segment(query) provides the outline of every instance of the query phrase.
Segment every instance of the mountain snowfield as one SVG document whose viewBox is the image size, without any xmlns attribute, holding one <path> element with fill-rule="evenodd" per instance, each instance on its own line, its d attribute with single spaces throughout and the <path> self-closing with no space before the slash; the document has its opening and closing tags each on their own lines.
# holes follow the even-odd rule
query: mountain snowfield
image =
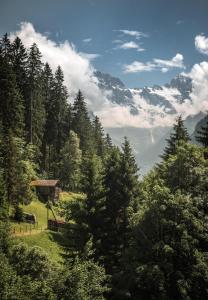
<svg viewBox="0 0 208 300">
<path fill-rule="evenodd" d="M 193 103 L 191 98 L 193 87 L 191 78 L 181 74 L 172 79 L 170 83 L 163 86 L 156 85 L 152 87 L 136 88 L 132 89 L 126 88 L 121 80 L 110 75 L 96 71 L 95 74 L 98 80 L 98 86 L 107 96 L 108 100 L 112 102 L 118 110 L 118 105 L 121 110 L 129 109 L 132 122 L 130 122 L 120 119 L 120 124 L 115 122 L 115 118 L 112 120 L 108 120 L 109 124 L 103 123 L 107 126 L 106 130 L 110 133 L 115 144 L 120 145 L 122 138 L 126 135 L 130 140 L 132 145 L 139 165 L 141 174 L 145 174 L 155 163 L 159 161 L 159 156 L 162 152 L 165 145 L 165 141 L 168 137 L 173 123 L 176 117 L 180 112 L 185 103 L 188 107 Z M 198 112 L 195 114 L 185 116 L 185 123 L 191 136 L 196 125 L 204 116 L 204 112 Z"/>
</svg>

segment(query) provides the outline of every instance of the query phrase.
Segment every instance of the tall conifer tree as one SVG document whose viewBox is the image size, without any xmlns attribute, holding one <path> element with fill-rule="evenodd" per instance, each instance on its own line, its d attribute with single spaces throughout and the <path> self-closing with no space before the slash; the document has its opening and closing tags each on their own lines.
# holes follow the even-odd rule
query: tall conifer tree
<svg viewBox="0 0 208 300">
<path fill-rule="evenodd" d="M 42 75 L 43 95 L 43 100 L 45 108 L 45 115 L 46 119 L 44 131 L 43 140 L 41 150 L 42 154 L 41 161 L 41 166 L 48 177 L 50 172 L 51 158 L 51 146 L 53 139 L 51 135 L 51 116 L 55 113 L 52 109 L 52 104 L 54 83 L 54 79 L 52 71 L 48 63 L 46 63 L 44 67 Z"/>
<path fill-rule="evenodd" d="M 83 220 L 87 227 L 88 234 L 88 238 L 91 238 L 92 243 L 93 257 L 98 261 L 103 262 L 102 253 L 103 253 L 102 246 L 102 242 L 101 242 L 103 234 L 104 227 L 103 226 L 103 213 L 105 206 L 105 197 L 103 181 L 103 167 L 102 163 L 101 158 L 94 154 L 90 159 L 89 157 L 84 165 L 83 172 L 83 176 L 82 189 L 86 196 L 84 220 Z"/>
<path fill-rule="evenodd" d="M 121 155 L 120 150 L 114 146 L 107 160 L 105 168 L 104 184 L 106 201 L 105 199 L 105 208 L 103 220 L 104 224 L 104 229 L 102 241 L 102 247 L 104 260 L 104 264 L 108 274 L 112 274 L 118 269 L 118 265 L 121 254 L 119 230 L 120 230 L 120 219 L 121 205 L 120 201 L 121 197 L 120 190 L 121 186 L 120 177 Z"/>
<path fill-rule="evenodd" d="M 27 52 L 20 38 L 18 37 L 17 36 L 11 45 L 11 56 L 13 69 L 15 73 L 16 77 L 16 81 L 22 95 L 25 99 L 26 85 L 26 72 L 27 56 Z"/>
<path fill-rule="evenodd" d="M 53 113 L 55 112 L 56 123 L 54 127 L 55 131 L 55 140 L 56 144 L 55 145 L 54 144 L 56 153 L 59 154 L 60 151 L 63 147 L 69 134 L 69 128 L 69 124 L 66 124 L 66 116 L 68 107 L 67 103 L 68 93 L 65 85 L 64 84 L 64 75 L 62 70 L 60 66 L 56 69 L 55 76 L 53 94 L 53 101 L 55 110 Z M 68 127 L 66 130 L 67 125 Z"/>
<path fill-rule="evenodd" d="M 190 139 L 188 132 L 184 124 L 184 122 L 181 116 L 179 116 L 176 121 L 176 122 L 173 127 L 173 131 L 170 135 L 170 138 L 166 140 L 167 142 L 167 146 L 165 147 L 163 155 L 160 156 L 165 160 L 168 159 L 169 155 L 175 154 L 176 150 L 176 148 L 180 143 L 182 141 L 188 142 Z"/>
<path fill-rule="evenodd" d="M 13 133 L 11 134 L 21 137 L 23 133 L 24 123 L 24 111 L 23 100 L 20 94 L 17 86 L 16 81 L 15 75 L 11 66 L 8 61 L 0 57 L 0 83 L 1 87 L 0 92 L 0 118 L 2 126 L 3 136 L 5 137 L 10 130 Z"/>
<path fill-rule="evenodd" d="M 59 177 L 61 181 L 62 186 L 64 190 L 73 191 L 78 191 L 80 187 L 81 169 L 82 154 L 80 149 L 79 148 L 79 139 L 77 135 L 72 131 L 70 131 L 69 136 L 64 146 L 61 150 L 60 154 L 59 175 Z"/>
<path fill-rule="evenodd" d="M 36 44 L 35 43 L 31 46 L 30 50 L 27 63 L 27 76 L 26 109 L 26 127 L 28 135 L 27 136 L 27 141 L 35 145 L 39 150 L 41 146 L 44 131 L 45 119 L 45 111 L 43 95 L 41 73 L 42 75 L 42 69 L 41 54 Z"/>
<path fill-rule="evenodd" d="M 104 130 L 100 121 L 98 117 L 96 116 L 93 121 L 93 130 L 97 153 L 96 154 L 102 158 L 105 152 L 105 145 L 104 134 Z"/>
<path fill-rule="evenodd" d="M 83 152 L 84 155 L 88 153 L 92 153 L 93 151 L 93 145 L 94 141 L 93 138 L 92 125 L 89 118 L 87 109 L 86 104 L 84 100 L 84 98 L 80 90 L 79 91 L 73 105 L 72 110 L 72 130 L 77 133 L 80 139 L 80 147 Z"/>
<path fill-rule="evenodd" d="M 11 43 L 9 37 L 8 39 L 8 35 L 7 33 L 1 38 L 0 43 L 0 56 L 9 61 L 11 61 Z"/>
</svg>

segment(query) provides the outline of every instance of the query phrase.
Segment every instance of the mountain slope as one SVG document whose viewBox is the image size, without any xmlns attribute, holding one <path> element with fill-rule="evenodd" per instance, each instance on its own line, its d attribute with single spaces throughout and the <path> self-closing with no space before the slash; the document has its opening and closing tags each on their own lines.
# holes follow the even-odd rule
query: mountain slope
<svg viewBox="0 0 208 300">
<path fill-rule="evenodd" d="M 107 93 L 108 100 L 118 105 L 127 107 L 132 115 L 138 115 L 145 111 L 153 118 L 158 115 L 156 114 L 173 116 L 177 113 L 176 109 L 186 101 L 191 101 L 190 95 L 192 91 L 192 80 L 188 77 L 180 74 L 174 78 L 168 83 L 163 86 L 156 85 L 152 87 L 137 88 L 131 89 L 127 88 L 121 80 L 110 75 L 98 71 L 94 73 L 99 82 L 100 89 Z M 171 129 L 170 125 L 164 126 L 156 125 L 151 128 L 133 127 L 128 126 L 119 128 L 106 128 L 112 137 L 114 143 L 119 146 L 124 136 L 126 136 L 130 139 L 141 173 L 144 174 L 150 170 L 154 164 L 160 160 L 159 157 L 163 150 Z M 187 117 L 185 123 L 190 135 L 192 134 L 197 123 L 202 119 L 205 114 L 201 113 L 196 115 Z"/>
</svg>

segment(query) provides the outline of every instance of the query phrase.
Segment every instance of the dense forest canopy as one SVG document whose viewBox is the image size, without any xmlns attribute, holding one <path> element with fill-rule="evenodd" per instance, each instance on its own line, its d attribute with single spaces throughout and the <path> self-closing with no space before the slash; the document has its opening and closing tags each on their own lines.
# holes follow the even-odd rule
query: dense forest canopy
<svg viewBox="0 0 208 300">
<path fill-rule="evenodd" d="M 139 172 L 129 140 L 125 137 L 121 148 L 114 146 L 109 135 L 106 134 L 98 117 L 90 118 L 84 96 L 80 89 L 72 105 L 68 102 L 69 92 L 64 84 L 64 75 L 60 65 L 54 74 L 48 63 L 42 64 L 41 54 L 36 44 L 31 45 L 30 49 L 26 49 L 18 37 L 11 41 L 6 34 L 0 39 L 0 269 L 0 300 L 20 299 L 24 300 L 61 299 L 87 300 L 102 299 L 142 299 L 188 299 L 208 299 L 208 162 L 207 157 L 208 135 L 208 123 L 198 133 L 199 146 L 192 144 L 181 115 L 177 118 L 166 147 L 161 155 L 162 160 L 143 178 L 139 178 Z M 30 203 L 35 195 L 29 183 L 36 178 L 43 179 L 59 179 L 63 191 L 83 193 L 84 199 L 78 199 L 62 204 L 61 215 L 69 224 L 63 234 L 68 243 L 64 247 L 64 262 L 60 266 L 53 262 L 41 248 L 35 246 L 29 247 L 23 243 L 17 244 L 11 235 L 10 224 L 11 218 L 19 218 L 21 214 L 21 205 Z"/>
</svg>

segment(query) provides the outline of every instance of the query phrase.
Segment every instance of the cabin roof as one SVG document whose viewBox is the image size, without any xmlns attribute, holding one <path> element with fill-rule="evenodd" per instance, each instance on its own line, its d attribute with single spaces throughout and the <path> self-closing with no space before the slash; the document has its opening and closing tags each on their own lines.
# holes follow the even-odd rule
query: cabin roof
<svg viewBox="0 0 208 300">
<path fill-rule="evenodd" d="M 44 187 L 54 187 L 58 184 L 59 180 L 35 180 L 30 183 L 31 186 Z"/>
</svg>

